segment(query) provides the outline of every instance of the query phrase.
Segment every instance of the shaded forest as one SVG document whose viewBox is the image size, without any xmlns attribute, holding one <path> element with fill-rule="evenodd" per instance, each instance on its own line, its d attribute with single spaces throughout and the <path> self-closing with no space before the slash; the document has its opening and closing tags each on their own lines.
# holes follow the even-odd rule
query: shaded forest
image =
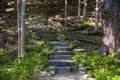
<svg viewBox="0 0 120 80">
<path fill-rule="evenodd" d="M 25 1 L 23 0 L 1 0 L 0 3 L 0 58 L 1 56 L 0 63 L 0 79 L 3 80 L 10 80 L 8 79 L 15 80 L 42 80 L 41 78 L 39 79 L 38 78 L 45 73 L 46 73 L 44 77 L 46 78 L 46 74 L 49 75 L 54 75 L 50 73 L 51 69 L 49 67 L 51 63 L 49 62 L 50 56 L 54 53 L 55 47 L 54 42 L 62 42 L 61 45 L 65 42 L 69 45 L 71 49 L 69 49 L 75 53 L 70 59 L 74 61 L 70 65 L 71 69 L 76 69 L 77 71 L 81 70 L 87 73 L 91 77 L 95 78 L 95 80 L 120 80 L 120 43 L 120 21 L 119 23 L 120 17 L 119 10 L 120 5 L 120 1 L 118 0 L 75 0 L 29 0 Z M 20 76 L 20 78 L 17 77 Z"/>
</svg>

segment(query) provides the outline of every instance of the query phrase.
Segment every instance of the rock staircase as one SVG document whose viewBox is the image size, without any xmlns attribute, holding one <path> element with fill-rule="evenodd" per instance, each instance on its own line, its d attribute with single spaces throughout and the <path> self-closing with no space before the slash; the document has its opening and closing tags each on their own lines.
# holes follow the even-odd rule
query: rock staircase
<svg viewBox="0 0 120 80">
<path fill-rule="evenodd" d="M 66 42 L 65 42 L 54 41 L 50 43 L 53 44 L 55 48 L 49 57 L 49 61 L 48 59 L 50 71 L 51 74 L 62 73 L 67 73 L 72 71 L 71 66 L 71 62 L 73 62 L 71 59 L 71 58 L 74 54 L 74 53 L 70 47 Z"/>
<path fill-rule="evenodd" d="M 71 59 L 74 54 L 74 52 L 66 42 L 52 41 L 51 43 L 53 44 L 55 48 L 49 57 L 48 63 L 49 61 L 49 67 L 50 71 L 46 75 L 39 78 L 39 80 L 97 80 L 91 77 L 83 71 L 81 69 L 80 71 L 76 69 L 75 65 L 73 69 L 73 67 L 71 67 L 71 63 L 73 62 Z M 76 51 L 86 51 L 83 49 L 76 49 Z"/>
</svg>

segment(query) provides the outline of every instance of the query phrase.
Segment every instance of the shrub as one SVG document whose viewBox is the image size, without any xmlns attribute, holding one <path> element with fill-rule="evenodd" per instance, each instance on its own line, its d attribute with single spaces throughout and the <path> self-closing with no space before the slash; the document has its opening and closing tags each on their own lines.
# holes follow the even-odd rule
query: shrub
<svg viewBox="0 0 120 80">
<path fill-rule="evenodd" d="M 33 45 L 34 46 L 27 49 L 27 52 L 25 53 L 24 57 L 22 58 L 20 63 L 18 63 L 18 59 L 17 59 L 17 56 L 14 56 L 15 59 L 13 59 L 13 61 L 7 63 L 9 63 L 9 65 L 7 65 L 5 64 L 6 62 L 4 61 L 5 60 L 8 58 L 8 60 L 7 61 L 9 61 L 9 59 L 11 59 L 12 57 L 10 57 L 11 56 L 10 53 L 7 54 L 6 55 L 3 55 L 4 58 L 4 60 L 2 59 L 3 62 L 5 63 L 2 66 L 0 66 L 0 68 L 3 68 L 4 69 L 4 68 L 9 68 L 13 70 L 3 70 L 3 71 L 0 71 L 0 80 L 29 80 L 30 79 L 30 80 L 32 79 L 32 80 L 35 80 L 39 74 L 40 71 L 42 71 L 42 70 L 48 70 L 48 57 L 52 49 L 52 45 L 49 43 L 48 42 L 44 42 L 45 41 L 37 42 L 35 45 Z M 1 59 L 0 59 L 1 60 Z"/>
<path fill-rule="evenodd" d="M 79 69 L 80 66 L 78 65 L 83 64 L 86 66 L 88 66 L 92 69 L 89 70 L 89 69 L 84 70 L 89 74 L 94 77 L 98 80 L 119 80 L 120 76 L 120 64 L 119 60 L 116 59 L 112 57 L 105 56 L 101 56 L 99 53 L 95 52 L 91 52 L 87 54 L 81 52 L 77 52 L 75 56 L 74 55 L 73 59 L 75 62 L 74 64 L 78 66 Z"/>
<path fill-rule="evenodd" d="M 84 29 L 90 26 L 90 25 L 89 21 L 82 21 L 78 23 L 75 23 L 73 26 L 77 29 Z"/>
</svg>

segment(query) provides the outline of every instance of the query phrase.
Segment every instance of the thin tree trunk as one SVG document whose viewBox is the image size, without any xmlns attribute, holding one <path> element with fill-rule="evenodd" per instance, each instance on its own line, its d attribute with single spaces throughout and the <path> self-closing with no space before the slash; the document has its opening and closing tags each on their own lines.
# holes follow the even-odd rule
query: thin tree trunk
<svg viewBox="0 0 120 80">
<path fill-rule="evenodd" d="M 17 20 L 18 32 L 18 62 L 20 62 L 21 54 L 21 31 L 20 18 L 21 17 L 20 12 L 20 2 L 21 1 L 17 0 Z"/>
<path fill-rule="evenodd" d="M 110 55 L 112 51 L 117 51 L 117 48 L 118 44 L 117 46 L 118 42 L 117 43 L 118 35 L 118 0 L 104 0 L 101 8 L 101 12 L 103 21 L 103 29 L 104 33 L 103 40 L 103 45 L 102 54 L 105 55 Z"/>
<path fill-rule="evenodd" d="M 83 20 L 84 20 L 88 19 L 86 18 L 86 14 L 87 4 L 87 0 L 84 0 L 84 4 L 83 11 Z"/>
<path fill-rule="evenodd" d="M 25 53 L 24 44 L 24 25 L 25 19 L 24 21 L 25 11 L 25 0 L 22 0 L 22 4 L 21 15 L 21 53 L 20 57 L 23 57 L 24 51 Z"/>
<path fill-rule="evenodd" d="M 100 1 L 96 0 L 96 16 L 95 14 L 96 20 L 94 28 L 94 31 L 97 32 L 98 31 L 98 27 L 99 17 L 98 19 L 99 13 L 99 2 Z"/>
<path fill-rule="evenodd" d="M 17 0 L 17 26 L 18 26 L 18 60 L 20 62 L 20 60 L 23 57 L 23 53 L 24 53 L 24 15 L 25 15 L 25 0 L 20 1 L 20 0 Z M 21 5 L 22 5 L 22 6 Z M 21 7 L 20 6 L 21 6 Z"/>
<path fill-rule="evenodd" d="M 49 13 L 48 1 L 46 1 L 47 6 L 46 7 L 46 13 L 47 25 L 48 27 L 48 18 L 49 20 L 48 11 Z"/>
<path fill-rule="evenodd" d="M 81 13 L 81 0 L 79 0 L 78 5 L 78 16 L 80 19 Z"/>
<path fill-rule="evenodd" d="M 67 25 L 67 0 L 65 0 L 65 28 Z"/>
</svg>

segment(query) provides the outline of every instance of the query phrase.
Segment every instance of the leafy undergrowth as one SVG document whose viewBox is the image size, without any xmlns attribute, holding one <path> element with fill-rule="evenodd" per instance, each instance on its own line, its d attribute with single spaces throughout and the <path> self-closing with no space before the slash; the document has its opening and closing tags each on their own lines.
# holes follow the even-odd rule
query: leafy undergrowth
<svg viewBox="0 0 120 80">
<path fill-rule="evenodd" d="M 80 30 L 78 29 L 85 29 L 90 26 L 90 22 L 88 21 L 82 21 L 78 23 L 76 23 L 73 25 L 76 29 Z"/>
<path fill-rule="evenodd" d="M 18 63 L 17 54 L 17 49 L 16 51 L 8 52 L 2 49 L 0 51 L 0 58 L 1 56 L 0 61 L 0 80 L 27 80 L 31 79 L 29 80 L 34 80 L 39 76 L 39 72 L 45 70 L 49 70 L 48 67 L 48 54 L 49 56 L 51 49 L 52 51 L 52 45 L 47 42 L 41 41 L 42 42 L 38 42 L 37 44 L 30 48 L 27 48 L 26 52 L 23 58 L 22 58 L 20 63 Z M 8 69 L 9 70 L 4 70 L 4 69 Z"/>
<path fill-rule="evenodd" d="M 73 58 L 73 60 L 76 62 L 73 64 L 77 65 L 78 68 L 80 68 L 81 64 L 85 66 L 89 66 L 89 67 L 84 69 L 84 71 L 85 71 L 91 76 L 96 78 L 96 80 L 120 80 L 120 61 L 112 57 L 105 56 L 101 56 L 99 53 L 95 52 L 91 52 L 88 54 L 86 54 L 82 52 L 76 52 L 76 54 Z"/>
</svg>

